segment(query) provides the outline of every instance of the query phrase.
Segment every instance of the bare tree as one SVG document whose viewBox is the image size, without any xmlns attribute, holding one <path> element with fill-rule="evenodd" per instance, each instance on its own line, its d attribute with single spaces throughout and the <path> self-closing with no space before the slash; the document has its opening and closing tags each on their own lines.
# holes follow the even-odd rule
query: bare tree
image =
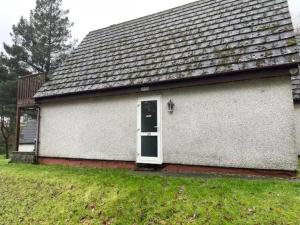
<svg viewBox="0 0 300 225">
<path fill-rule="evenodd" d="M 11 136 L 14 132 L 10 122 L 10 118 L 5 117 L 4 114 L 5 113 L 0 113 L 0 126 L 1 134 L 4 140 L 5 147 L 5 151 L 6 159 L 10 158 L 9 157 L 9 140 Z M 1 107 L 1 111 L 3 111 L 5 110 L 4 107 Z"/>
<path fill-rule="evenodd" d="M 9 155 L 9 141 L 11 137 L 14 133 L 15 118 L 16 100 L 16 92 L 17 80 L 16 82 L 17 75 L 8 71 L 7 67 L 4 62 L 5 62 L 5 57 L 0 54 L 0 134 L 4 142 L 6 155 L 7 159 Z"/>
</svg>

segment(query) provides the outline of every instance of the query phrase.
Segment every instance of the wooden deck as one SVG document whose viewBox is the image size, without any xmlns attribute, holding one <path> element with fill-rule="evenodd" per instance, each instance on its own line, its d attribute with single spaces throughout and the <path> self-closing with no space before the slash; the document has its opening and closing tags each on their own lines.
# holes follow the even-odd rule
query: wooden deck
<svg viewBox="0 0 300 225">
<path fill-rule="evenodd" d="M 46 80 L 46 75 L 44 74 L 32 74 L 34 75 L 29 75 L 21 77 L 20 76 L 18 80 L 17 91 L 17 101 L 16 122 L 16 126 L 15 147 L 15 151 L 18 152 L 19 147 L 20 125 L 20 118 L 23 111 L 24 110 L 30 109 L 30 108 L 37 111 L 38 117 L 38 122 L 39 120 L 39 110 L 33 97 Z"/>
<path fill-rule="evenodd" d="M 45 81 L 46 76 L 43 74 L 33 74 L 35 75 L 31 75 L 20 77 L 18 80 L 17 99 L 17 106 L 18 108 L 22 108 L 31 107 L 35 105 L 35 102 L 33 97 L 37 91 L 42 85 Z"/>
</svg>

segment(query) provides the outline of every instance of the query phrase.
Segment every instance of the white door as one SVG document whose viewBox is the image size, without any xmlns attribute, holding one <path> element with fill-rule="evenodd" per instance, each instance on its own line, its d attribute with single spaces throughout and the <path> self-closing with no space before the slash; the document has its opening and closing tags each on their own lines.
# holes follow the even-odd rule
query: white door
<svg viewBox="0 0 300 225">
<path fill-rule="evenodd" d="M 137 126 L 138 124 L 137 131 L 137 163 L 150 164 L 162 164 L 162 157 L 161 134 L 161 101 L 159 96 L 152 97 L 142 98 L 138 100 L 138 109 L 137 113 L 138 117 Z"/>
</svg>

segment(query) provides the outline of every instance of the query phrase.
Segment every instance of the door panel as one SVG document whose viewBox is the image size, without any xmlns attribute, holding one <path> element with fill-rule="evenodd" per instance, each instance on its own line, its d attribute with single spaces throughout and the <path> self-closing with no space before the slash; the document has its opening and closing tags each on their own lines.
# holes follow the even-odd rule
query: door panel
<svg viewBox="0 0 300 225">
<path fill-rule="evenodd" d="M 138 137 L 137 144 L 137 163 L 162 164 L 161 138 L 161 128 L 160 126 L 161 122 L 160 101 L 160 97 L 149 97 L 147 98 L 139 99 L 138 104 L 138 120 L 137 139 Z"/>
<path fill-rule="evenodd" d="M 158 155 L 158 137 L 156 136 L 141 136 L 141 156 L 144 157 L 157 157 Z"/>
</svg>

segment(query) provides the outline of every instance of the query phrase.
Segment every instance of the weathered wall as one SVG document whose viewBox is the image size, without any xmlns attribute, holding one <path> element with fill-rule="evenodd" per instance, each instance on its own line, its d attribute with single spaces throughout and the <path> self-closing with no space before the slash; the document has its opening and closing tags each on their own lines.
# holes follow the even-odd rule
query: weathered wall
<svg viewBox="0 0 300 225">
<path fill-rule="evenodd" d="M 12 152 L 11 155 L 11 161 L 15 163 L 25 163 L 32 164 L 36 163 L 36 159 L 35 154 L 34 152 Z"/>
<path fill-rule="evenodd" d="M 295 148 L 295 143 L 292 94 L 289 77 L 281 77 L 249 81 L 176 89 L 150 93 L 97 98 L 66 102 L 43 104 L 41 112 L 41 132 L 40 155 L 43 156 L 135 161 L 136 155 L 136 136 L 137 98 L 144 95 L 158 94 L 162 95 L 162 133 L 163 159 L 164 163 L 172 163 L 230 167 L 273 169 L 295 170 L 297 163 Z M 171 98 L 175 104 L 175 110 L 173 114 L 168 114 L 166 104 Z"/>
<path fill-rule="evenodd" d="M 298 103 L 297 102 L 294 106 L 295 110 L 295 120 L 296 136 L 296 150 L 299 156 L 300 156 L 300 104 Z"/>
</svg>

